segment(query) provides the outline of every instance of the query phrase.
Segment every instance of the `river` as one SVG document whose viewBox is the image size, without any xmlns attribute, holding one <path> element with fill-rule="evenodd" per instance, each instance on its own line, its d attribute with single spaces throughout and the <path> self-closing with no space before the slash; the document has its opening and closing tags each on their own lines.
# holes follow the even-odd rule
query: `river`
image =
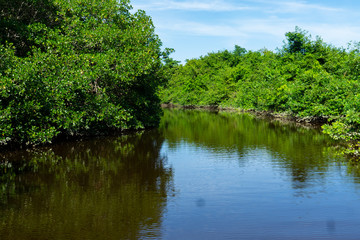
<svg viewBox="0 0 360 240">
<path fill-rule="evenodd" d="M 0 239 L 159 239 L 360 239 L 360 168 L 355 164 L 350 164 L 335 154 L 336 144 L 318 129 L 300 127 L 293 124 L 259 119 L 249 114 L 165 109 L 160 128 L 126 135 L 65 142 L 46 147 L 0 154 Z"/>
</svg>

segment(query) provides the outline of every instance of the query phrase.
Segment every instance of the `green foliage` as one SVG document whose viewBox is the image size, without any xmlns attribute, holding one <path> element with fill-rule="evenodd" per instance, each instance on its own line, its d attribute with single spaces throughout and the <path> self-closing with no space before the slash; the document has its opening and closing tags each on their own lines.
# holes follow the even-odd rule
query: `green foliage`
<svg viewBox="0 0 360 240">
<path fill-rule="evenodd" d="M 257 51 L 248 51 L 236 45 L 234 52 L 224 51 L 212 53 L 198 59 L 192 59 L 184 65 L 176 68 L 166 87 L 159 93 L 163 102 L 185 105 L 212 105 L 227 106 L 245 109 L 261 110 L 283 112 L 296 116 L 305 117 L 310 116 L 331 118 L 334 124 L 324 126 L 324 132 L 336 139 L 355 140 L 360 140 L 360 81 L 360 66 L 359 43 L 352 43 L 347 50 L 326 44 L 319 36 L 312 40 L 308 32 L 296 27 L 294 32 L 285 33 L 286 39 L 283 47 L 276 52 L 264 49 Z"/>
<path fill-rule="evenodd" d="M 58 7 L 49 0 L 13 0 L 9 1 L 3 0 L 0 3 L 0 44 L 6 44 L 6 42 L 10 42 L 14 44 L 17 56 L 26 56 L 30 50 L 35 44 L 30 38 L 31 32 L 28 28 L 29 25 L 37 23 L 44 25 L 51 28 L 54 27 L 59 26 L 60 22 L 56 16 L 56 12 L 58 11 Z"/>
<path fill-rule="evenodd" d="M 60 134 L 98 134 L 114 129 L 140 128 L 158 125 L 161 111 L 156 91 L 162 80 L 160 73 L 162 53 L 160 49 L 161 42 L 156 34 L 150 17 L 140 10 L 132 15 L 129 1 L 73 0 L 41 0 L 37 1 L 17 0 L 6 9 L 2 8 L 0 25 L 12 21 L 13 30 L 5 29 L 8 34 L 2 33 L 0 44 L 0 113 L 0 142 L 4 144 L 9 142 L 33 144 L 48 142 Z M 27 13 L 14 15 L 15 2 L 27 9 L 34 11 L 33 18 Z"/>
<path fill-rule="evenodd" d="M 287 42 L 285 44 L 283 50 L 287 53 L 293 54 L 294 53 L 299 53 L 304 54 L 308 52 L 311 48 L 311 42 L 310 37 L 307 32 L 303 30 L 298 27 L 296 27 L 294 32 L 288 32 L 285 34 Z"/>
</svg>

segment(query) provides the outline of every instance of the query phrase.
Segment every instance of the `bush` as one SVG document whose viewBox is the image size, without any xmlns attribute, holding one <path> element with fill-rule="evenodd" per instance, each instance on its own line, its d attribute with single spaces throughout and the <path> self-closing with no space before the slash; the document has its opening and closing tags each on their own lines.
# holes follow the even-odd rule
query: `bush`
<svg viewBox="0 0 360 240">
<path fill-rule="evenodd" d="M 334 124 L 324 126 L 324 132 L 336 139 L 355 140 L 360 140 L 360 88 L 359 77 L 360 66 L 359 43 L 346 51 L 342 48 L 337 48 L 327 44 L 318 36 L 314 41 L 306 31 L 296 28 L 294 32 L 287 32 L 283 47 L 275 53 L 265 49 L 257 51 L 250 51 L 242 50 L 240 55 L 238 51 L 241 47 L 235 46 L 234 52 L 221 51 L 188 61 L 184 66 L 180 66 L 174 69 L 167 85 L 160 93 L 162 101 L 176 104 L 199 105 L 215 104 L 221 106 L 229 106 L 237 108 L 283 112 L 302 117 L 313 116 L 331 118 Z"/>
<path fill-rule="evenodd" d="M 160 70 L 162 53 L 160 49 L 161 42 L 155 33 L 151 18 L 141 10 L 133 14 L 128 1 L 74 0 L 47 0 L 38 1 L 22 0 L 24 6 L 33 8 L 45 6 L 49 9 L 56 9 L 56 16 L 53 10 L 35 17 L 40 19 L 30 19 L 26 14 L 18 16 L 17 21 L 12 21 L 12 13 L 4 14 L 5 19 L 22 27 L 11 29 L 23 35 L 21 43 L 9 37 L 2 35 L 0 47 L 1 60 L 0 65 L 0 115 L 1 143 L 35 144 L 49 142 L 61 134 L 97 134 L 116 129 L 141 128 L 158 125 L 161 111 L 156 91 L 161 81 Z M 45 21 L 51 16 L 51 25 Z"/>
</svg>

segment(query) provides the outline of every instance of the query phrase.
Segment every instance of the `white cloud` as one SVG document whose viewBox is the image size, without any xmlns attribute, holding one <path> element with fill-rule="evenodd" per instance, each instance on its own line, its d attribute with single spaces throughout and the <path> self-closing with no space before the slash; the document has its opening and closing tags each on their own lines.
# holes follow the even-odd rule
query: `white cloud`
<svg viewBox="0 0 360 240">
<path fill-rule="evenodd" d="M 294 29 L 295 25 L 294 20 L 288 19 L 281 19 L 274 17 L 268 17 L 270 18 L 259 19 L 253 18 L 255 19 L 237 20 L 233 20 L 229 22 L 218 24 L 203 23 L 194 21 L 189 21 L 177 20 L 176 22 L 160 23 L 156 26 L 163 31 L 174 31 L 180 33 L 191 35 L 202 36 L 230 37 L 243 37 L 247 38 L 254 34 L 270 35 L 275 36 L 284 36 L 285 33 Z"/>
<path fill-rule="evenodd" d="M 233 11 L 248 10 L 253 9 L 247 6 L 242 6 L 229 3 L 222 1 L 217 0 L 213 1 L 182 1 L 182 2 L 171 0 L 161 0 L 163 1 L 150 2 L 146 4 L 136 5 L 132 6 L 136 9 L 145 9 L 155 11 L 173 10 L 196 11 L 214 11 L 218 12 L 225 11 Z"/>
<path fill-rule="evenodd" d="M 193 36 L 213 37 L 234 38 L 240 38 L 244 41 L 249 41 L 256 36 L 263 36 L 264 42 L 266 47 L 266 39 L 270 37 L 280 42 L 285 39 L 285 32 L 294 31 L 296 25 L 307 31 L 314 37 L 318 35 L 323 38 L 325 42 L 333 44 L 338 47 L 343 46 L 345 47 L 348 42 L 360 39 L 360 27 L 356 26 L 346 25 L 347 26 L 340 25 L 317 23 L 302 23 L 294 19 L 288 19 L 272 17 L 262 19 L 247 19 L 246 21 L 240 20 L 235 21 L 230 24 L 225 23 L 216 25 L 191 21 L 177 21 L 173 23 L 161 24 L 158 27 L 163 31 L 174 31 L 178 34 Z"/>
<path fill-rule="evenodd" d="M 260 3 L 262 4 L 265 11 L 277 13 L 305 13 L 308 11 L 327 12 L 331 13 L 344 11 L 340 8 L 330 7 L 325 5 L 317 4 L 310 3 L 309 1 L 294 0 L 290 1 L 286 0 L 281 1 L 265 0 L 253 0 L 253 2 Z"/>
<path fill-rule="evenodd" d="M 235 44 L 239 44 L 244 47 L 251 50 L 258 50 L 264 47 L 274 50 L 282 45 L 286 32 L 294 31 L 296 25 L 307 31 L 314 37 L 319 34 L 325 42 L 340 47 L 345 47 L 349 41 L 358 41 L 360 37 L 360 28 L 358 14 L 359 5 L 333 4 L 324 1 L 296 0 L 213 0 L 134 0 L 134 7 L 149 11 L 154 21 L 157 31 L 164 42 L 164 46 L 172 46 L 181 60 L 214 50 L 231 47 Z"/>
<path fill-rule="evenodd" d="M 352 41 L 358 41 L 360 38 L 360 27 L 356 26 L 346 25 L 321 24 L 318 25 L 314 24 L 316 25 L 306 26 L 306 30 L 307 30 L 312 33 L 313 36 L 318 35 L 327 43 L 330 43 L 338 47 L 346 47 L 349 42 Z"/>
<path fill-rule="evenodd" d="M 191 35 L 202 36 L 225 37 L 229 37 L 240 36 L 244 38 L 245 34 L 238 31 L 237 26 L 233 26 L 229 25 L 221 24 L 216 25 L 197 22 L 185 21 L 178 21 L 175 23 L 163 24 L 159 25 L 160 29 L 169 31 L 174 31 L 184 33 Z"/>
<path fill-rule="evenodd" d="M 295 12 L 302 11 L 313 10 L 327 12 L 337 12 L 342 11 L 341 9 L 337 8 L 333 8 L 317 4 L 311 4 L 304 2 L 286 2 L 282 4 L 283 6 L 282 10 L 286 10 L 290 12 Z"/>
<path fill-rule="evenodd" d="M 219 0 L 187 0 L 183 1 L 173 0 L 150 0 L 142 4 L 136 4 L 132 6 L 136 9 L 143 9 L 155 11 L 175 10 L 194 11 L 214 11 L 218 12 L 225 11 L 230 11 L 253 10 L 278 13 L 299 13 L 308 11 L 335 12 L 340 12 L 343 10 L 340 8 L 331 7 L 324 5 L 311 3 L 308 1 L 298 0 L 294 0 L 290 1 L 286 0 L 277 1 L 271 0 L 249 0 L 241 1 L 241 3 L 234 3 L 233 1 Z"/>
</svg>

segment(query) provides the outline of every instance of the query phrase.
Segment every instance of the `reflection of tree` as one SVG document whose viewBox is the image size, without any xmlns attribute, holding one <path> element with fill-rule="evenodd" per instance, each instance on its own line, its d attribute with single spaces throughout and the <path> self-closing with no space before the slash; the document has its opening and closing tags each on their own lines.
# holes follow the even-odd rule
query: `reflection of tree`
<svg viewBox="0 0 360 240">
<path fill-rule="evenodd" d="M 311 177 L 312 172 L 325 172 L 329 165 L 329 158 L 326 152 L 331 140 L 318 130 L 314 129 L 301 128 L 292 124 L 286 124 L 274 121 L 266 121 L 259 119 L 247 114 L 236 114 L 224 112 L 213 113 L 202 111 L 166 110 L 161 126 L 161 128 L 166 129 L 165 134 L 170 147 L 176 146 L 177 139 L 181 138 L 196 145 L 207 148 L 211 151 L 217 151 L 220 149 L 237 149 L 239 156 L 245 156 L 249 149 L 262 147 L 266 149 L 280 165 L 280 167 L 288 171 L 292 178 L 294 188 L 299 189 L 306 188 L 309 177 Z"/>
<path fill-rule="evenodd" d="M 9 239 L 135 239 L 140 236 L 156 238 L 160 237 L 160 230 L 161 220 L 168 194 L 172 191 L 172 170 L 166 166 L 166 158 L 160 154 L 160 149 L 164 140 L 162 135 L 157 131 L 151 131 L 109 139 L 101 138 L 91 141 L 83 141 L 61 144 L 42 151 L 23 154 L 3 156 L 1 168 L 4 177 L 13 176 L 8 180 L 2 179 L 1 199 L 0 236 L 8 236 Z M 11 163 L 5 163 L 5 159 L 14 159 Z"/>
<path fill-rule="evenodd" d="M 304 166 L 296 167 L 298 166 L 291 168 L 292 182 L 292 187 L 300 191 L 303 189 L 305 189 L 307 186 L 308 175 L 307 172 L 311 169 L 306 169 L 306 167 Z"/>
<path fill-rule="evenodd" d="M 347 173 L 352 176 L 353 176 L 354 182 L 357 182 L 355 183 L 360 184 L 360 162 L 358 161 L 353 161 L 352 159 L 344 164 L 346 164 Z"/>
</svg>

